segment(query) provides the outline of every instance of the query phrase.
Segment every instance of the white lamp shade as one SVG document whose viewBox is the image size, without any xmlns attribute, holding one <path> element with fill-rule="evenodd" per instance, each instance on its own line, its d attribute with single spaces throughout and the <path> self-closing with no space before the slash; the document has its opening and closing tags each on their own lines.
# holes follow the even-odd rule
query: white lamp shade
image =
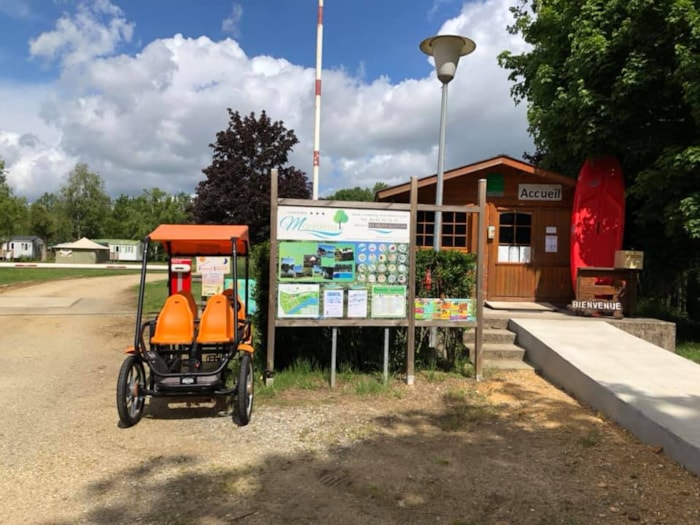
<svg viewBox="0 0 700 525">
<path fill-rule="evenodd" d="M 476 44 L 470 39 L 462 36 L 454 35 L 439 35 L 424 40 L 420 45 L 420 49 L 426 54 L 434 57 L 436 71 L 438 79 L 444 84 L 450 82 L 454 77 L 460 57 L 468 54 L 474 51 Z"/>
</svg>

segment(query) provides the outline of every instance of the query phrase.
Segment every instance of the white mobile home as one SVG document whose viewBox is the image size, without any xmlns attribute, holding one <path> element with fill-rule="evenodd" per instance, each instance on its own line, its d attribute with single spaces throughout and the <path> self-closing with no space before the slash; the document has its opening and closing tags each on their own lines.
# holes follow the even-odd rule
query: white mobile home
<svg viewBox="0 0 700 525">
<path fill-rule="evenodd" d="M 121 262 L 128 261 L 141 261 L 143 254 L 143 244 L 141 241 L 120 239 L 97 239 L 96 242 L 106 246 L 109 248 L 109 257 L 110 261 L 117 261 Z"/>
<path fill-rule="evenodd" d="M 17 260 L 22 259 L 39 260 L 43 260 L 44 250 L 44 242 L 39 236 L 27 236 L 17 235 L 11 237 L 9 240 L 3 243 L 0 251 L 4 260 Z"/>
</svg>

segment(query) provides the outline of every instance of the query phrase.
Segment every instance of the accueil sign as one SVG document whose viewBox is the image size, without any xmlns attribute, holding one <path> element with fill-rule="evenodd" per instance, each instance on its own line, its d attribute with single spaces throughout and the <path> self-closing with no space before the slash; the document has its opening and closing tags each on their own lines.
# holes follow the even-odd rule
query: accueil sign
<svg viewBox="0 0 700 525">
<path fill-rule="evenodd" d="M 518 200 L 533 200 L 556 201 L 562 200 L 562 186 L 558 184 L 519 184 L 518 195 Z"/>
</svg>

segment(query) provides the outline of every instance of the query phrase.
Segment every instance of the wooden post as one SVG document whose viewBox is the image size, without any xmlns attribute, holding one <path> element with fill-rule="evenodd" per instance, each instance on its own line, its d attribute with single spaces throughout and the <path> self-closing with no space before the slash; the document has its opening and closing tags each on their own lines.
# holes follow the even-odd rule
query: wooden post
<svg viewBox="0 0 700 525">
<path fill-rule="evenodd" d="M 483 376 L 482 347 L 484 323 L 483 315 L 485 270 L 486 236 L 486 179 L 479 179 L 478 184 L 478 204 L 479 208 L 478 217 L 477 248 L 477 290 L 476 305 L 477 325 L 475 337 L 475 376 L 477 381 L 482 380 Z"/>
<path fill-rule="evenodd" d="M 275 337 L 277 298 L 276 278 L 278 253 L 277 240 L 278 186 L 278 169 L 271 169 L 271 176 L 270 209 L 270 235 L 269 268 L 268 308 L 267 327 L 267 356 L 266 369 L 264 375 L 264 381 L 265 385 L 272 385 L 274 380 Z"/>
<path fill-rule="evenodd" d="M 416 269 L 416 226 L 418 198 L 418 187 L 416 177 L 411 177 L 410 202 L 410 223 L 409 246 L 410 246 L 409 255 L 408 301 L 407 308 L 408 312 L 407 335 L 407 362 L 406 366 L 407 372 L 406 381 L 408 385 L 413 385 L 415 378 L 415 291 Z"/>
</svg>

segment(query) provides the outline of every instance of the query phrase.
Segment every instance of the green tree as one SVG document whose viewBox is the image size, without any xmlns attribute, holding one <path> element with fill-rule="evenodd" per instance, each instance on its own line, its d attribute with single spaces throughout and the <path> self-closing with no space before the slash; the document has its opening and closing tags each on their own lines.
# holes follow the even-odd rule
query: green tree
<svg viewBox="0 0 700 525">
<path fill-rule="evenodd" d="M 369 202 L 375 201 L 375 193 L 389 186 L 382 182 L 377 182 L 372 189 L 366 188 L 362 188 L 358 186 L 351 188 L 341 189 L 324 198 L 327 200 L 354 201 Z"/>
<path fill-rule="evenodd" d="M 30 229 L 32 234 L 36 235 L 42 238 L 48 246 L 61 242 L 70 240 L 71 234 L 71 228 L 70 223 L 65 214 L 61 200 L 56 194 L 50 193 L 45 193 L 32 203 L 29 208 Z"/>
<path fill-rule="evenodd" d="M 212 165 L 202 170 L 207 178 L 198 185 L 192 211 L 193 220 L 197 223 L 246 224 L 250 227 L 251 238 L 254 243 L 270 238 L 270 171 L 274 168 L 279 169 L 279 196 L 290 198 L 309 198 L 311 194 L 310 184 L 305 174 L 292 166 L 287 166 L 289 153 L 299 141 L 293 131 L 286 129 L 281 121 L 272 122 L 264 110 L 258 119 L 254 113 L 244 117 L 228 108 L 230 121 L 227 129 L 217 133 L 215 143 L 209 145 L 214 151 Z"/>
<path fill-rule="evenodd" d="M 106 221 L 104 234 L 106 238 L 123 239 L 130 239 L 137 240 L 142 239 L 140 226 L 143 220 L 136 209 L 134 198 L 123 194 L 112 201 L 111 206 L 111 212 L 107 221 Z"/>
<path fill-rule="evenodd" d="M 25 198 L 15 196 L 12 189 L 7 181 L 4 161 L 0 158 L 0 239 L 6 239 L 14 235 L 24 235 L 28 234 L 29 223 L 28 218 L 28 205 Z"/>
<path fill-rule="evenodd" d="M 688 280 L 697 279 L 697 269 L 700 265 L 700 205 L 700 60 L 700 14 L 698 2 L 689 0 L 542 0 L 532 1 L 522 0 L 512 10 L 515 22 L 508 30 L 521 36 L 533 47 L 522 54 L 501 53 L 499 63 L 509 71 L 515 102 L 527 102 L 529 127 L 538 150 L 529 156 L 545 166 L 575 176 L 585 157 L 613 155 L 620 160 L 628 187 L 626 245 L 645 250 L 645 294 L 661 294 L 683 308 L 687 299 L 675 291 L 687 288 Z"/>
<path fill-rule="evenodd" d="M 68 176 L 66 183 L 61 187 L 60 192 L 65 212 L 71 224 L 71 237 L 78 239 L 84 237 L 92 238 L 101 237 L 105 222 L 110 210 L 110 199 L 105 192 L 104 182 L 98 174 L 91 172 L 86 164 L 78 163 Z"/>
</svg>

